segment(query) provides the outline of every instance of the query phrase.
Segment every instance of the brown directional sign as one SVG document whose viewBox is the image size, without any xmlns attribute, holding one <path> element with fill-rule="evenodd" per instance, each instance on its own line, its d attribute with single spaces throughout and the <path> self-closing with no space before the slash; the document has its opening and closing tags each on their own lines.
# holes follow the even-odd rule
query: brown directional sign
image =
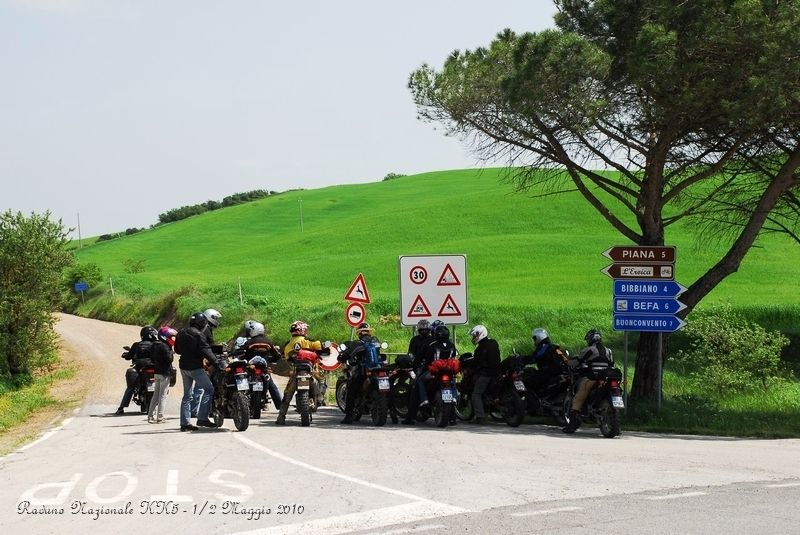
<svg viewBox="0 0 800 535">
<path fill-rule="evenodd" d="M 608 258 L 616 262 L 622 262 L 675 263 L 675 246 L 614 246 L 601 253 Z"/>
<path fill-rule="evenodd" d="M 614 279 L 643 279 L 674 280 L 674 266 L 671 264 L 656 264 L 639 262 L 637 263 L 615 263 L 604 268 L 601 272 Z"/>
</svg>

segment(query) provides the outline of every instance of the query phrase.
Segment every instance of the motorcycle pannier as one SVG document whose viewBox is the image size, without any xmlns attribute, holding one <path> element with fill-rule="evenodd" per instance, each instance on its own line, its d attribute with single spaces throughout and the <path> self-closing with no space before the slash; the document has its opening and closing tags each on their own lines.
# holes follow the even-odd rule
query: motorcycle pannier
<svg viewBox="0 0 800 535">
<path fill-rule="evenodd" d="M 413 368 L 413 358 L 407 354 L 403 354 L 405 355 L 400 355 L 396 358 L 395 363 L 399 368 Z"/>
</svg>

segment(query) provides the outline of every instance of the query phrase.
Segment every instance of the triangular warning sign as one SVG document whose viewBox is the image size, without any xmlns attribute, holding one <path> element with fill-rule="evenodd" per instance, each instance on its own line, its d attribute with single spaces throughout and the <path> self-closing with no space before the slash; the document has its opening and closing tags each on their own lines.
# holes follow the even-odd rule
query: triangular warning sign
<svg viewBox="0 0 800 535">
<path fill-rule="evenodd" d="M 448 262 L 437 282 L 437 286 L 460 286 L 461 283 L 455 272 Z"/>
<path fill-rule="evenodd" d="M 461 312 L 454 300 L 452 296 L 448 294 L 440 309 L 439 308 L 438 316 L 442 317 L 451 316 L 460 316 Z"/>
<path fill-rule="evenodd" d="M 359 273 L 354 281 L 345 295 L 344 299 L 353 302 L 370 303 L 370 298 L 363 274 Z"/>
<path fill-rule="evenodd" d="M 429 308 L 420 295 L 418 295 L 409 310 L 407 315 L 410 317 L 430 317 L 431 315 Z"/>
</svg>

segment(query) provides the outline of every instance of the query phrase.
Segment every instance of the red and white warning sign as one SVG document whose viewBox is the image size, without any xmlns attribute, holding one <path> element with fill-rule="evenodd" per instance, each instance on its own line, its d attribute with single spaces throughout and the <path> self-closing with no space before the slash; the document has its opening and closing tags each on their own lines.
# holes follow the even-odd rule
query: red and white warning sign
<svg viewBox="0 0 800 535">
<path fill-rule="evenodd" d="M 344 299 L 353 302 L 370 304 L 370 300 L 368 290 L 362 273 L 360 272 L 345 295 Z"/>
<path fill-rule="evenodd" d="M 399 269 L 401 309 L 401 324 L 411 326 L 422 318 L 432 320 L 441 319 L 449 324 L 464 324 L 468 323 L 466 255 L 431 255 L 429 256 L 401 256 L 399 260 Z"/>
<path fill-rule="evenodd" d="M 352 327 L 356 327 L 360 324 L 366 320 L 366 312 L 364 307 L 360 303 L 354 302 L 350 302 L 346 308 L 345 312 L 345 316 L 346 320 Z"/>
</svg>

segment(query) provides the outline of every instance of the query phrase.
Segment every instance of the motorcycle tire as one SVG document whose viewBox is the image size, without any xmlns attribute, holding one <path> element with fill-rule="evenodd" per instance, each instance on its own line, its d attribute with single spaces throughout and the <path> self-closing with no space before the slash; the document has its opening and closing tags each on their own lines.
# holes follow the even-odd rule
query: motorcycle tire
<svg viewBox="0 0 800 535">
<path fill-rule="evenodd" d="M 308 427 L 311 423 L 311 413 L 309 403 L 309 390 L 304 390 L 302 391 L 297 391 L 296 398 L 296 404 L 301 416 L 301 426 Z"/>
<path fill-rule="evenodd" d="M 460 390 L 454 408 L 456 417 L 462 421 L 468 421 L 473 419 L 474 415 L 474 410 L 471 401 L 471 394 L 463 393 Z"/>
<path fill-rule="evenodd" d="M 505 423 L 511 427 L 517 427 L 523 422 L 525 414 L 525 403 L 514 388 L 512 387 L 505 390 L 501 397 L 502 410 Z"/>
<path fill-rule="evenodd" d="M 343 413 L 345 412 L 346 400 L 347 387 L 347 383 L 344 379 L 337 383 L 336 388 L 336 401 L 337 405 Z"/>
<path fill-rule="evenodd" d="M 607 438 L 613 438 L 621 434 L 621 427 L 619 413 L 606 399 L 601 406 L 598 417 L 600 430 L 603 436 Z"/>
<path fill-rule="evenodd" d="M 385 425 L 388 415 L 388 400 L 386 396 L 377 391 L 372 391 L 372 402 L 370 407 L 370 411 L 373 425 L 379 427 Z"/>
<path fill-rule="evenodd" d="M 263 392 L 255 391 L 250 392 L 250 417 L 253 419 L 260 419 L 263 405 Z"/>
<path fill-rule="evenodd" d="M 248 395 L 244 392 L 236 392 L 233 402 L 233 419 L 235 428 L 239 431 L 244 431 L 248 428 L 250 411 Z"/>
<path fill-rule="evenodd" d="M 404 378 L 400 379 L 393 385 L 391 392 L 394 409 L 398 417 L 402 419 L 406 418 L 408 415 L 408 409 L 409 399 L 411 394 L 412 382 L 408 376 Z"/>
<path fill-rule="evenodd" d="M 441 396 L 441 392 L 437 391 L 433 402 L 434 420 L 437 427 L 444 428 L 448 426 L 450 422 L 451 413 L 453 409 L 453 403 L 444 403 Z"/>
</svg>

